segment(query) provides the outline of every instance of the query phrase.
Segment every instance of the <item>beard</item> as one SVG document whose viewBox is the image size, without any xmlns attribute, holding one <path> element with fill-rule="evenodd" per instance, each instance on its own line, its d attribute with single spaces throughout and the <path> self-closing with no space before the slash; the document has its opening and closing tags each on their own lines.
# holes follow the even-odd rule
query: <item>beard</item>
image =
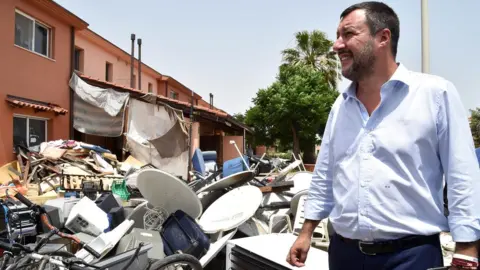
<svg viewBox="0 0 480 270">
<path fill-rule="evenodd" d="M 346 78 L 354 82 L 361 80 L 373 73 L 373 68 L 376 58 L 373 52 L 373 40 L 369 40 L 359 52 L 355 56 L 351 51 L 352 57 L 352 64 L 346 70 L 342 70 L 342 75 Z"/>
</svg>

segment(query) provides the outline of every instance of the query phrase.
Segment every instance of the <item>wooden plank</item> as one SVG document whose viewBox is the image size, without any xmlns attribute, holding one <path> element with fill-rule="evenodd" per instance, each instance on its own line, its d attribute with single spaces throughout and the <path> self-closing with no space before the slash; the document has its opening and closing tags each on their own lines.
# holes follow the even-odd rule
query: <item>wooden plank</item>
<svg viewBox="0 0 480 270">
<path fill-rule="evenodd" d="M 290 187 L 290 188 L 294 186 L 294 181 L 281 181 L 279 182 L 271 183 L 267 184 L 267 186 L 276 187 Z"/>
<path fill-rule="evenodd" d="M 272 185 L 271 186 L 259 187 L 263 194 L 264 193 L 269 193 L 274 192 L 274 193 L 286 191 L 290 190 L 294 185 L 294 182 L 292 181 L 283 181 L 281 182 L 275 183 Z"/>
</svg>

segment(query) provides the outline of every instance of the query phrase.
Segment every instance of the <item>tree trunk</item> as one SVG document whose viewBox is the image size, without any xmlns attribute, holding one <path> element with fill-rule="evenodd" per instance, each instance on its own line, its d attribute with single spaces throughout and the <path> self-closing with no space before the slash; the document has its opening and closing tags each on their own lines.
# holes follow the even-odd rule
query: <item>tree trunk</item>
<svg viewBox="0 0 480 270">
<path fill-rule="evenodd" d="M 302 149 L 304 153 L 303 160 L 304 164 L 314 164 L 316 163 L 315 144 L 314 142 L 310 143 L 306 143 Z"/>
<path fill-rule="evenodd" d="M 300 144 L 296 129 L 295 128 L 293 125 L 294 124 L 291 124 L 291 128 L 293 137 L 293 151 L 294 155 L 298 158 L 300 155 Z"/>
</svg>

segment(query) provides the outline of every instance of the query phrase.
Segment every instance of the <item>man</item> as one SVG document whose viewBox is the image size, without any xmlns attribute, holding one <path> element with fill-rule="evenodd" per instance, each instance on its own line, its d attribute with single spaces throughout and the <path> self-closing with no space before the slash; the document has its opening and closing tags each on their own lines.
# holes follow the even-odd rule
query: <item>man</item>
<svg viewBox="0 0 480 270">
<path fill-rule="evenodd" d="M 450 231 L 456 244 L 455 254 L 457 265 L 467 262 L 473 264 L 477 257 L 477 241 L 480 237 L 480 171 L 475 155 L 472 137 L 465 110 L 455 87 L 448 81 L 440 77 L 409 71 L 404 65 L 395 62 L 399 37 L 399 20 L 394 11 L 385 4 L 377 2 L 365 2 L 348 7 L 341 15 L 334 49 L 340 58 L 343 76 L 352 81 L 348 89 L 337 98 L 330 113 L 305 208 L 305 222 L 302 230 L 286 258 L 289 263 L 296 266 L 304 265 L 311 242 L 312 232 L 321 220 L 329 217 L 335 231 L 329 247 L 329 264 L 331 270 L 344 269 L 386 269 L 405 270 L 426 269 L 444 265 L 438 236 L 441 231 Z M 443 176 L 448 184 L 449 217 L 444 216 L 443 197 Z"/>
</svg>

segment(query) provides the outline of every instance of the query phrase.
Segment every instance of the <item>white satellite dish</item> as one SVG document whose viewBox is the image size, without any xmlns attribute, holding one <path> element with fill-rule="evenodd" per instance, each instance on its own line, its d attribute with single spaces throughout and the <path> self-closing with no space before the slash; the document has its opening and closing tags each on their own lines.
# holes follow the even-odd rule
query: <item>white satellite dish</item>
<svg viewBox="0 0 480 270">
<path fill-rule="evenodd" d="M 254 178 L 254 175 L 252 171 L 241 171 L 243 172 L 236 173 L 214 182 L 208 185 L 203 187 L 196 192 L 197 194 L 208 191 L 211 191 L 223 189 L 230 187 L 234 187 L 242 185 L 250 181 Z"/>
<path fill-rule="evenodd" d="M 200 200 L 190 187 L 185 182 L 170 174 L 157 169 L 144 169 L 137 175 L 137 186 L 142 195 L 151 205 L 162 208 L 170 214 L 178 210 L 181 210 L 193 218 L 198 218 L 202 213 L 202 206 Z"/>
<path fill-rule="evenodd" d="M 199 220 L 199 224 L 204 232 L 211 234 L 236 228 L 253 216 L 261 204 L 262 198 L 262 193 L 258 187 L 252 186 L 243 186 L 234 189 L 223 195 L 208 208 Z"/>
</svg>

